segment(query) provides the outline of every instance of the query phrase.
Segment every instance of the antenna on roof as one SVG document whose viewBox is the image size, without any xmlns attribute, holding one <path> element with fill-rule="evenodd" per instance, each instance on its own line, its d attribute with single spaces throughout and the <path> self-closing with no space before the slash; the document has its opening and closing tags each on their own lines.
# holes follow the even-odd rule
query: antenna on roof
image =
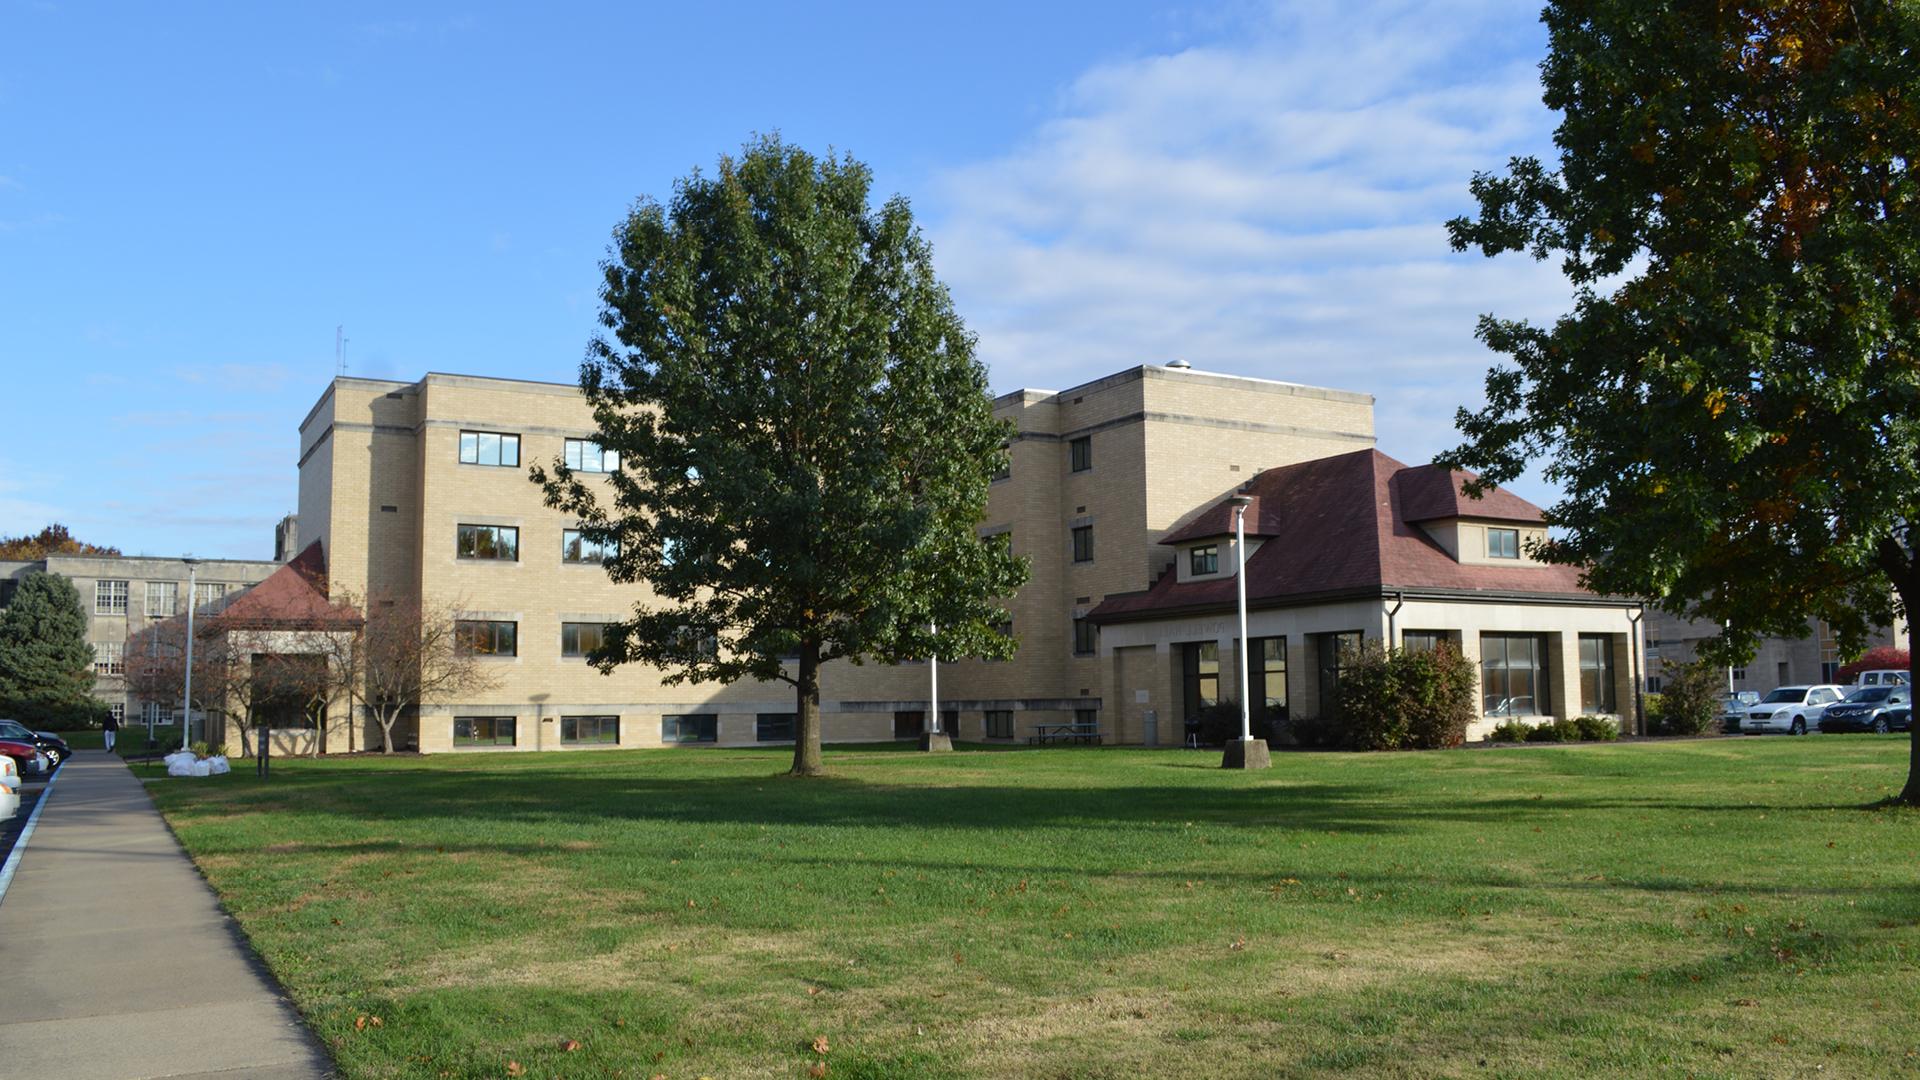
<svg viewBox="0 0 1920 1080">
<path fill-rule="evenodd" d="M 344 347 L 348 340 L 344 336 L 344 329 L 342 324 L 336 324 L 336 377 L 344 377 L 347 372 L 347 366 L 344 356 Z"/>
</svg>

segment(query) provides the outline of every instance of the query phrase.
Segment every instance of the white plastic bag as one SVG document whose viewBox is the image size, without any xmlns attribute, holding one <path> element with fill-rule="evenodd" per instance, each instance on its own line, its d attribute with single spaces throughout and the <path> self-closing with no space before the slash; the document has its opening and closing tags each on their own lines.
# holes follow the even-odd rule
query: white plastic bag
<svg viewBox="0 0 1920 1080">
<path fill-rule="evenodd" d="M 231 771 L 228 759 L 223 755 L 216 755 L 208 758 L 205 763 L 208 767 L 210 775 L 218 775 L 227 773 Z"/>
<path fill-rule="evenodd" d="M 195 755 L 188 751 L 178 751 L 163 758 L 169 776 L 187 776 L 194 775 L 193 769 L 196 762 Z"/>
<path fill-rule="evenodd" d="M 190 775 L 197 777 L 208 777 L 211 773 L 211 769 L 209 763 L 204 760 L 195 760 L 190 767 Z"/>
</svg>

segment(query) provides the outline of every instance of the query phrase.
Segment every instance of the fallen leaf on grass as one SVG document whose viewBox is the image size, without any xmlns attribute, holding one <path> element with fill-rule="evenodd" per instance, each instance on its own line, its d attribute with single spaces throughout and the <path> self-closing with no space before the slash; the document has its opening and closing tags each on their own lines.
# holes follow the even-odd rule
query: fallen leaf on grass
<svg viewBox="0 0 1920 1080">
<path fill-rule="evenodd" d="M 506 1070 L 509 1077 L 520 1077 L 524 1075 L 524 1068 L 518 1061 L 510 1060 L 507 1064 Z"/>
<path fill-rule="evenodd" d="M 811 1044 L 812 1049 L 815 1053 L 823 1056 L 828 1054 L 830 1050 L 828 1039 L 823 1035 L 815 1037 Z"/>
<path fill-rule="evenodd" d="M 1242 936 L 1228 946 L 1231 951 L 1239 951 L 1246 949 L 1246 938 Z"/>
<path fill-rule="evenodd" d="M 568 1039 L 559 1044 L 563 1052 L 572 1052 L 577 1051 L 581 1048 L 581 1044 L 577 1040 Z"/>
<path fill-rule="evenodd" d="M 808 1076 L 817 1080 L 826 1076 L 827 1068 L 825 1061 L 820 1061 L 812 1064 L 808 1070 Z"/>
<path fill-rule="evenodd" d="M 810 986 L 805 989 L 808 996 L 818 996 L 821 992 L 820 987 Z"/>
</svg>

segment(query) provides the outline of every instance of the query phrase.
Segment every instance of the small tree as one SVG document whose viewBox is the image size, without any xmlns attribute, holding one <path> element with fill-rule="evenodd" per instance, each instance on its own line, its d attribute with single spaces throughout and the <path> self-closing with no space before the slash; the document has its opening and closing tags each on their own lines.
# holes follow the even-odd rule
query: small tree
<svg viewBox="0 0 1920 1080">
<path fill-rule="evenodd" d="M 617 549 L 604 564 L 613 581 L 649 585 L 656 599 L 636 604 L 631 619 L 611 625 L 591 661 L 605 672 L 634 661 L 661 667 L 668 683 L 751 679 L 787 681 L 797 693 L 794 774 L 821 772 L 819 667 L 827 661 L 1011 655 L 1014 640 L 997 631 L 1005 613 L 995 598 L 1011 596 L 1028 574 L 1003 539 L 977 536 L 991 479 L 1004 461 L 1008 429 L 992 415 L 986 376 L 903 198 L 869 207 L 870 170 L 851 159 L 820 159 L 768 137 L 721 161 L 715 178 L 695 174 L 679 183 L 670 208 L 643 199 L 616 232 L 614 257 L 605 265 L 602 320 L 614 339 L 594 341 L 580 378 L 600 430 L 588 456 L 532 470 L 550 504 L 582 522 L 586 540 Z"/>
<path fill-rule="evenodd" d="M 394 752 L 393 728 L 402 715 L 425 702 L 481 692 L 497 684 L 494 675 L 480 659 L 460 646 L 456 605 L 423 607 L 417 602 L 376 598 L 363 605 L 346 594 L 335 599 L 344 606 L 359 606 L 365 613 L 364 623 L 356 632 L 333 634 L 329 639 L 329 667 L 354 702 L 379 724 L 384 753 Z"/>
<path fill-rule="evenodd" d="M 171 705 L 181 702 L 185 692 L 187 622 L 179 616 L 150 625 L 129 635 L 123 657 L 124 684 L 131 699 Z M 196 711 L 204 716 L 229 710 L 233 695 L 237 664 L 224 636 L 207 633 L 204 624 L 197 624 L 193 654 L 193 700 L 186 703 L 189 712 Z M 249 736 L 243 723 L 241 733 L 243 756 L 252 752 Z M 179 716 L 183 745 L 189 733 L 188 716 Z"/>
<path fill-rule="evenodd" d="M 1474 665 L 1448 643 L 1431 650 L 1386 649 L 1380 642 L 1369 641 L 1344 661 L 1339 688 L 1339 721 L 1344 742 L 1355 749 L 1370 750 L 1451 748 L 1464 744 L 1467 728 L 1476 716 Z"/>
<path fill-rule="evenodd" d="M 86 619 L 77 590 L 71 581 L 60 575 L 38 572 L 28 575 L 18 589 L 11 604 L 0 610 L 0 707 L 30 723 L 64 728 L 97 724 L 106 707 L 94 695 L 93 648 L 86 640 Z"/>
<path fill-rule="evenodd" d="M 1692 736 L 1708 734 L 1719 730 L 1721 703 L 1725 690 L 1725 669 L 1708 660 L 1697 660 L 1691 662 L 1666 665 L 1660 704 L 1660 734 L 1676 736 Z"/>
</svg>

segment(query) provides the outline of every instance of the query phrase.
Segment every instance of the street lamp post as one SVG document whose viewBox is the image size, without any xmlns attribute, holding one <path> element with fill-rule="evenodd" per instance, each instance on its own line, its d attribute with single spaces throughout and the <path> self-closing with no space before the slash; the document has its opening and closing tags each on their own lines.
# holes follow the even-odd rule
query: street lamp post
<svg viewBox="0 0 1920 1080">
<path fill-rule="evenodd" d="M 187 624 L 185 651 L 185 679 L 183 708 L 181 724 L 182 735 L 181 749 L 185 750 L 191 742 L 192 685 L 193 673 L 194 627 L 197 560 L 188 557 L 185 561 L 189 568 L 189 578 Z"/>
<path fill-rule="evenodd" d="M 1246 589 L 1246 552 L 1244 528 L 1245 513 L 1252 500 L 1245 494 L 1236 494 L 1230 498 L 1234 511 L 1237 598 L 1238 604 L 1241 723 L 1240 740 L 1230 742 L 1223 756 L 1222 768 L 1259 769 L 1270 767 L 1269 747 L 1264 740 L 1254 741 L 1251 732 L 1250 662 Z"/>
<path fill-rule="evenodd" d="M 921 736 L 921 749 L 930 752 L 950 751 L 952 747 L 951 733 L 941 730 L 939 718 L 938 677 L 938 658 L 936 649 L 930 651 L 928 662 L 930 673 L 930 691 L 928 720 Z M 937 625 L 930 625 L 930 631 L 937 634 Z"/>
</svg>

